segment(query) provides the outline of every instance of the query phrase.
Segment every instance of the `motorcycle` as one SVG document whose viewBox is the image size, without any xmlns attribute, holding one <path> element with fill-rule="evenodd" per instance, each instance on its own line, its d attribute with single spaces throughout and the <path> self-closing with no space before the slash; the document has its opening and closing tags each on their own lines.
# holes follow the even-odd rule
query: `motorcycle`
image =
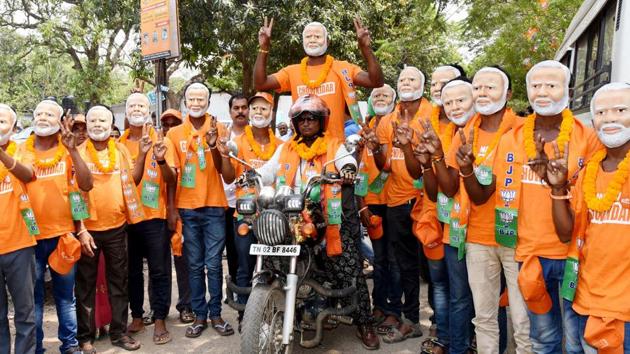
<svg viewBox="0 0 630 354">
<path fill-rule="evenodd" d="M 326 227 L 318 198 L 320 187 L 341 182 L 340 174 L 325 171 L 327 166 L 354 153 L 360 137 L 355 135 L 346 138 L 345 145 L 348 152 L 323 165 L 321 175 L 310 176 L 302 193 L 296 193 L 289 186 L 263 186 L 262 178 L 250 164 L 238 158 L 238 146 L 228 141 L 229 156 L 247 168 L 245 173 L 236 180 L 239 187 L 255 189 L 255 194 L 237 199 L 236 209 L 242 220 L 237 232 L 243 237 L 252 230 L 258 243 L 251 245 L 249 254 L 256 257 L 255 269 L 251 288 L 237 287 L 228 274 L 226 278 L 228 305 L 238 311 L 244 311 L 241 338 L 241 353 L 290 353 L 297 334 L 301 346 L 307 348 L 317 347 L 322 341 L 324 326 L 335 326 L 341 323 L 352 325 L 352 318 L 348 316 L 357 308 L 358 296 L 355 283 L 344 289 L 331 289 L 325 280 L 327 276 L 318 265 L 321 260 L 320 256 L 326 248 L 320 243 Z M 246 305 L 235 303 L 234 293 L 242 295 L 248 294 L 249 298 Z M 341 306 L 334 300 L 351 297 L 350 305 Z M 315 336 L 306 339 L 305 332 L 315 330 Z"/>
</svg>

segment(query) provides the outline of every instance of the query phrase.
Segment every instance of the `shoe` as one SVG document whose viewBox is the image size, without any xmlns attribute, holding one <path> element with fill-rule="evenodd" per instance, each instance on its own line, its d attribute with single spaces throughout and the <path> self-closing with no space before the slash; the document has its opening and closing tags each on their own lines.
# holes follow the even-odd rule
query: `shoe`
<svg viewBox="0 0 630 354">
<path fill-rule="evenodd" d="M 185 309 L 181 311 L 179 316 L 180 322 L 185 324 L 190 323 L 191 323 L 195 320 L 195 316 L 193 312 L 189 309 Z"/>
<path fill-rule="evenodd" d="M 80 346 L 77 345 L 69 348 L 64 351 L 63 354 L 82 354 L 84 353 Z"/>
<path fill-rule="evenodd" d="M 369 325 L 359 325 L 357 329 L 357 333 L 356 334 L 359 339 L 361 339 L 363 347 L 367 350 L 375 350 L 379 349 L 380 344 L 380 340 L 375 331 L 373 326 Z"/>
</svg>

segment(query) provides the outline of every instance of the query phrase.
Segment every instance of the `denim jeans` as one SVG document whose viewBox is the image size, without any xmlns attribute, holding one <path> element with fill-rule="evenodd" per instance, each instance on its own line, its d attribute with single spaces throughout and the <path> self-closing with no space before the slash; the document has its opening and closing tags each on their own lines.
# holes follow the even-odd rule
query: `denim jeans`
<svg viewBox="0 0 630 354">
<path fill-rule="evenodd" d="M 222 269 L 222 254 L 225 243 L 225 210 L 221 207 L 204 207 L 195 209 L 179 209 L 183 226 L 184 252 L 188 261 L 191 292 L 191 302 L 193 310 L 198 320 L 203 320 L 208 318 L 215 319 L 221 317 L 221 305 L 223 280 Z M 207 276 L 207 286 L 210 297 L 209 301 L 206 300 L 206 274 Z"/>
<path fill-rule="evenodd" d="M 35 253 L 33 246 L 0 255 L 0 354 L 11 354 L 11 339 L 13 338 L 15 343 L 14 352 L 31 354 L 35 352 L 36 344 L 36 329 L 34 307 Z M 8 318 L 8 297 L 7 290 L 11 296 L 15 312 L 14 316 L 15 334 L 11 336 Z"/>
<path fill-rule="evenodd" d="M 458 260 L 458 250 L 450 245 L 444 245 L 445 258 L 449 282 L 449 333 L 452 334 L 450 338 L 449 354 L 459 354 L 466 353 L 471 343 L 473 332 L 472 320 L 474 316 L 474 308 L 472 296 L 468 281 L 468 277 L 466 263 L 466 259 Z"/>
<path fill-rule="evenodd" d="M 374 262 L 374 252 L 372 243 L 367 234 L 367 232 L 362 232 L 365 230 L 363 226 L 361 226 L 361 236 L 359 244 L 360 252 L 361 257 L 366 260 L 371 264 L 375 263 Z"/>
<path fill-rule="evenodd" d="M 58 321 L 58 337 L 62 344 L 59 349 L 62 353 L 70 348 L 79 345 L 76 337 L 77 333 L 77 325 L 76 308 L 74 292 L 75 278 L 75 266 L 69 273 L 64 275 L 59 274 L 50 267 L 50 272 L 52 279 L 52 285 L 53 297 L 55 302 Z M 34 291 L 36 331 L 37 341 L 36 353 L 42 353 L 45 351 L 43 347 L 43 315 L 45 295 L 44 280 L 44 276 L 48 262 L 48 258 L 52 252 L 56 249 L 59 237 L 39 240 L 35 247 L 36 269 L 36 275 Z"/>
<path fill-rule="evenodd" d="M 383 236 L 379 239 L 371 240 L 374 253 L 373 270 L 373 278 L 374 284 L 372 294 L 374 308 L 382 311 L 387 315 L 393 315 L 400 318 L 402 305 L 402 290 L 400 281 L 400 271 L 396 259 L 392 243 L 387 230 L 386 205 L 369 205 L 369 209 L 373 214 L 381 217 L 383 221 Z"/>
<path fill-rule="evenodd" d="M 550 259 L 539 257 L 547 290 L 552 300 L 552 308 L 548 313 L 540 315 L 533 313 L 528 310 L 528 314 L 530 321 L 530 336 L 532 343 L 532 349 L 534 353 L 540 354 L 563 353 L 562 343 L 564 333 L 565 347 L 565 353 L 570 354 L 583 353 L 580 338 L 577 314 L 571 309 L 572 303 L 560 297 L 559 293 L 564 274 L 565 260 Z M 562 304 L 562 311 L 560 307 Z"/>
<path fill-rule="evenodd" d="M 236 279 L 233 280 L 238 287 L 250 287 L 255 266 L 256 261 L 256 257 L 249 254 L 251 244 L 257 243 L 255 236 L 251 230 L 247 235 L 243 236 L 236 234 L 233 235 L 234 244 L 236 249 L 238 263 L 238 267 Z M 238 294 L 238 303 L 242 304 L 246 304 L 249 296 L 245 294 Z M 243 314 L 239 313 L 239 318 L 241 318 Z M 238 222 L 238 226 L 243 222 Z"/>
<path fill-rule="evenodd" d="M 597 349 L 589 345 L 584 338 L 584 335 L 587 321 L 589 316 L 585 315 L 580 315 L 572 309 L 573 315 L 577 317 L 579 336 L 581 343 L 583 349 L 585 354 L 596 354 L 598 353 Z M 624 327 L 624 332 L 623 353 L 630 353 L 630 322 L 625 322 Z"/>
<path fill-rule="evenodd" d="M 444 258 L 439 260 L 434 260 L 428 259 L 428 263 L 430 276 L 433 286 L 433 303 L 434 317 L 437 329 L 437 338 L 441 344 L 448 346 L 450 341 L 449 324 L 449 280 L 446 260 Z M 458 333 L 452 333 L 454 338 Z"/>
</svg>

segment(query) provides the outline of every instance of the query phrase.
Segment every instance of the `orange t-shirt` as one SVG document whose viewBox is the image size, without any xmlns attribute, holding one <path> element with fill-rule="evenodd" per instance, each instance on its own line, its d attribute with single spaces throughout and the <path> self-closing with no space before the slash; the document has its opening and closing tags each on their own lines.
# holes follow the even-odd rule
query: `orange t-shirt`
<svg viewBox="0 0 630 354">
<path fill-rule="evenodd" d="M 268 160 L 264 160 L 257 155 L 253 150 L 245 133 L 244 133 L 234 139 L 234 141 L 238 147 L 238 158 L 245 161 L 257 169 L 263 166 Z M 245 167 L 240 163 L 232 159 L 231 161 L 235 171 L 235 175 L 237 178 L 245 172 Z M 276 147 L 274 153 L 277 151 L 284 142 L 276 137 L 274 136 L 269 138 L 274 139 Z M 267 152 L 271 147 L 271 142 L 261 146 L 261 152 Z M 239 187 L 237 191 L 237 198 L 245 192 Z"/>
<path fill-rule="evenodd" d="M 22 183 L 9 173 L 4 180 L 0 182 L 0 208 L 3 212 L 0 222 L 0 255 L 7 254 L 25 248 L 36 245 L 36 238 L 30 235 L 21 214 L 20 207 L 20 199 L 14 190 L 14 186 L 18 188 L 26 193 L 26 189 Z"/>
<path fill-rule="evenodd" d="M 552 202 L 549 196 L 550 189 L 528 165 L 523 165 L 522 172 L 520 198 L 520 204 L 518 208 L 518 233 L 515 259 L 522 262 L 529 254 L 552 259 L 566 259 L 569 246 L 560 241 L 555 231 L 552 216 Z M 595 132 L 576 119 L 574 125 L 569 144 L 569 178 L 574 178 L 594 152 L 602 147 Z M 517 126 L 501 139 L 495 160 L 495 175 L 498 161 L 510 153 L 515 153 L 515 161 L 527 162 L 527 157 L 524 150 L 523 125 Z M 544 147 L 548 156 L 554 156 L 553 146 L 548 142 Z M 501 180 L 497 177 L 497 189 L 500 189 Z"/>
<path fill-rule="evenodd" d="M 328 132 L 339 141 L 344 141 L 345 137 L 344 132 L 344 115 L 346 103 L 342 90 L 343 78 L 332 69 L 329 72 L 324 82 L 317 89 L 310 89 L 302 82 L 301 64 L 289 65 L 273 75 L 281 86 L 276 92 L 291 92 L 293 101 L 302 96 L 308 94 L 316 94 L 325 101 L 331 112 L 327 128 Z M 343 61 L 335 61 L 334 65 L 342 68 L 348 70 L 348 76 L 353 79 L 363 70 L 356 65 Z M 313 66 L 307 66 L 307 74 L 309 79 L 316 80 L 319 76 L 324 64 Z"/>
<path fill-rule="evenodd" d="M 208 130 L 210 126 L 210 116 L 206 113 L 206 119 L 203 125 L 199 130 L 195 130 L 187 116 L 183 124 L 170 129 L 167 135 L 175 147 L 174 167 L 178 169 L 178 189 L 176 201 L 177 208 L 190 209 L 194 209 L 204 207 L 222 207 L 227 208 L 227 201 L 221 176 L 215 168 L 210 148 L 205 148 L 204 155 L 206 163 L 206 167 L 203 171 L 200 169 L 197 154 L 193 151 L 189 150 L 193 136 L 197 136 L 199 140 L 198 144 L 205 143 L 205 134 Z M 191 163 L 195 176 L 195 188 L 190 188 L 182 186 L 182 174 L 186 165 Z M 226 131 L 225 127 L 221 124 L 217 124 L 218 132 L 220 136 L 224 136 Z"/>
<path fill-rule="evenodd" d="M 387 145 L 387 155 L 391 162 L 391 171 L 385 186 L 385 192 L 388 206 L 393 207 L 401 205 L 418 196 L 418 191 L 413 185 L 413 179 L 408 173 L 404 159 L 404 154 L 399 148 L 393 147 L 392 143 L 393 139 L 393 121 L 397 118 L 399 113 L 396 110 L 382 118 L 376 130 L 376 134 L 381 145 Z M 419 108 L 420 112 L 419 119 L 429 119 L 431 114 L 432 108 L 431 104 L 423 97 Z M 410 128 L 422 133 L 423 129 L 418 120 L 411 120 L 409 124 Z"/>
<path fill-rule="evenodd" d="M 581 173 L 573 192 L 574 199 L 573 203 L 576 214 L 575 219 L 582 217 L 586 222 L 584 235 L 573 235 L 582 237 L 584 242 L 578 242 L 578 246 L 582 246 L 580 252 L 580 260 L 576 295 L 573 304 L 574 308 L 579 314 L 618 319 L 626 322 L 630 322 L 630 259 L 628 252 L 630 248 L 630 181 L 626 181 L 617 197 L 616 201 L 607 212 L 598 212 L 588 209 L 584 198 L 582 182 L 585 174 Z M 600 165 L 596 180 L 596 191 L 599 196 L 606 192 L 616 172 L 604 172 Z"/>
<path fill-rule="evenodd" d="M 87 144 L 83 144 L 79 149 L 81 155 L 93 177 L 93 188 L 88 193 L 88 201 L 91 213 L 90 218 L 84 220 L 85 227 L 91 231 L 104 231 L 113 229 L 122 226 L 127 220 L 126 206 L 123 191 L 120 166 L 123 155 L 120 151 L 116 151 L 116 162 L 114 170 L 108 173 L 100 172 L 92 160 L 87 150 Z M 97 152 L 98 159 L 102 165 L 106 166 L 109 162 L 108 148 Z M 131 178 L 133 166 L 132 161 L 127 161 L 130 169 L 129 174 Z M 124 151 L 125 156 L 129 157 L 132 155 L 128 151 Z M 118 148 L 127 150 L 124 146 L 117 145 Z"/>
<path fill-rule="evenodd" d="M 147 154 L 144 166 L 144 172 L 141 183 L 137 186 L 141 197 L 144 190 L 143 185 L 147 182 L 159 185 L 158 206 L 157 210 L 144 204 L 143 207 L 145 216 L 145 220 L 156 219 L 166 219 L 167 190 L 167 186 L 163 179 L 161 170 L 151 150 Z M 135 165 L 139 150 L 139 141 L 125 139 L 121 139 L 120 142 L 125 145 L 131 154 L 133 164 Z M 164 140 L 167 150 L 165 157 L 166 162 L 172 169 L 175 165 L 174 158 L 174 147 L 170 139 L 165 137 Z M 150 137 L 154 143 L 158 140 L 152 129 Z"/>
</svg>

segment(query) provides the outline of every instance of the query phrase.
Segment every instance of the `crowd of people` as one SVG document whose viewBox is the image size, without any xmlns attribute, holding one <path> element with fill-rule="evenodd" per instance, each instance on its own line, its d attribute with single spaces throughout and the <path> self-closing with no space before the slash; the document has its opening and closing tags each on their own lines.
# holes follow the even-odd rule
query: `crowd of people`
<svg viewBox="0 0 630 354">
<path fill-rule="evenodd" d="M 65 111 L 54 100 L 42 100 L 33 111 L 34 134 L 20 145 L 10 140 L 18 116 L 10 106 L 0 104 L 0 208 L 6 211 L 0 225 L 0 353 L 10 353 L 7 290 L 15 307 L 14 353 L 43 353 L 44 273 L 50 269 L 61 353 L 95 353 L 99 289 L 105 287 L 110 310 L 109 333 L 112 345 L 134 351 L 142 345 L 132 337 L 152 322 L 156 346 L 173 340 L 166 322 L 171 304 L 172 260 L 176 269 L 179 321 L 190 324 L 183 335 L 190 338 L 200 337 L 209 325 L 221 336 L 233 335 L 235 329 L 222 318 L 223 279 L 222 254 L 227 251 L 229 277 L 240 287 L 251 286 L 255 266 L 248 249 L 257 240 L 252 231 L 243 236 L 235 232 L 242 220 L 234 211 L 236 198 L 251 192 L 233 183 L 245 170 L 229 156 L 228 140 L 238 145 L 238 157 L 256 168 L 265 184 L 286 185 L 299 193 L 326 162 L 346 154 L 345 136 L 356 131 L 362 137 L 356 152 L 329 165 L 342 177 L 342 183 L 322 188 L 322 218 L 326 221 L 324 264 L 334 287 L 341 288 L 356 282 L 359 302 L 353 317 L 359 339 L 366 350 L 420 336 L 420 278 L 430 284 L 427 296 L 433 312 L 429 337 L 418 349 L 423 353 L 504 353 L 506 346 L 508 305 L 516 353 L 630 353 L 630 287 L 626 237 L 630 228 L 630 84 L 607 83 L 592 95 L 589 127 L 569 110 L 569 69 L 555 60 L 540 61 L 530 69 L 525 80 L 532 113 L 521 117 L 508 106 L 512 93 L 510 75 L 498 66 L 484 67 L 469 77 L 456 63 L 437 67 L 431 74 L 426 96 L 424 73 L 410 65 L 401 70 L 395 88 L 385 83 L 380 66 L 372 50 L 369 31 L 355 19 L 359 47 L 368 69 L 326 55 L 329 35 L 321 22 L 308 23 L 303 32 L 304 59 L 269 76 L 266 71 L 274 20 L 266 21 L 258 34 L 260 45 L 254 71 L 255 96 L 233 95 L 229 102 L 231 124 L 225 125 L 209 114 L 210 90 L 203 83 L 192 83 L 185 91 L 185 115 L 171 108 L 161 115 L 161 129 L 154 129 L 148 97 L 141 93 L 131 93 L 126 102 L 127 128 L 118 139 L 112 137 L 113 113 L 104 105 L 93 105 L 84 115 Z M 290 125 L 278 126 L 280 135 L 273 134 L 274 98 L 270 91 L 291 93 L 294 103 L 289 112 Z M 373 290 L 370 295 L 362 270 L 360 244 L 364 228 L 374 250 Z M 370 89 L 367 118 L 360 115 L 355 87 Z M 150 315 L 143 312 L 145 291 L 143 264 L 148 262 Z M 245 304 L 248 296 L 239 294 L 237 302 Z"/>
</svg>

